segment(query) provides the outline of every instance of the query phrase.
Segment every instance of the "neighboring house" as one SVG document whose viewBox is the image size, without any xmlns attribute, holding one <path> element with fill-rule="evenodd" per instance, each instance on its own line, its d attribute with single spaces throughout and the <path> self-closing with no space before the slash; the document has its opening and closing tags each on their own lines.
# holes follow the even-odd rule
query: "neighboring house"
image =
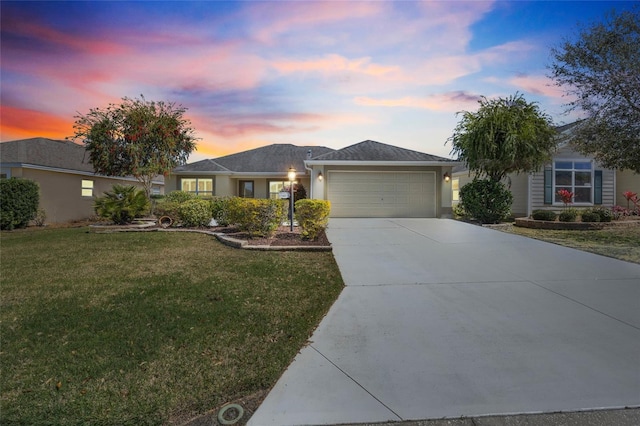
<svg viewBox="0 0 640 426">
<path fill-rule="evenodd" d="M 510 174 L 505 180 L 513 195 L 512 214 L 517 217 L 529 216 L 534 210 L 542 209 L 560 211 L 564 205 L 556 192 L 564 188 L 575 194 L 573 207 L 582 208 L 601 206 L 610 207 L 617 205 L 626 206 L 626 200 L 622 193 L 626 191 L 640 192 L 640 175 L 628 170 L 623 171 L 607 169 L 598 164 L 592 157 L 583 155 L 574 150 L 569 141 L 560 144 L 550 163 L 536 173 Z M 459 167 L 454 170 L 452 182 L 452 195 L 454 206 L 459 202 L 459 189 L 474 178 L 464 167 Z M 558 128 L 560 133 L 569 132 L 573 124 Z"/>
<path fill-rule="evenodd" d="M 106 191 L 111 190 L 114 184 L 140 185 L 136 179 L 131 177 L 123 178 L 109 177 L 96 174 L 89 160 L 89 156 L 84 147 L 73 142 L 40 138 L 27 139 L 0 143 L 0 174 L 2 178 L 26 178 L 38 183 L 40 190 L 40 208 L 44 209 L 47 223 L 58 223 L 84 219 L 95 215 L 93 207 L 94 197 L 102 195 Z M 152 193 L 163 193 L 164 182 L 160 178 L 152 184 Z"/>
<path fill-rule="evenodd" d="M 184 190 L 204 195 L 276 198 L 283 187 L 288 186 L 287 173 L 290 167 L 294 167 L 298 174 L 297 180 L 305 187 L 309 198 L 330 200 L 332 217 L 446 217 L 451 215 L 451 192 L 449 179 L 453 166 L 459 164 L 453 160 L 368 140 L 336 151 L 329 148 L 312 146 L 300 147 L 292 145 L 276 144 L 219 158 L 201 161 L 176 168 L 166 180 L 166 190 Z"/>
</svg>

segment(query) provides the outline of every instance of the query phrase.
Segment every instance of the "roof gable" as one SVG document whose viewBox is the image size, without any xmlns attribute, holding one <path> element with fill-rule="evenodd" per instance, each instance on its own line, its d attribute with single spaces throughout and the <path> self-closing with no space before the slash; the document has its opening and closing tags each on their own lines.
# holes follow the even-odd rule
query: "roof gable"
<svg viewBox="0 0 640 426">
<path fill-rule="evenodd" d="M 386 144 L 370 140 L 368 140 L 322 155 L 313 158 L 314 161 L 369 161 L 392 162 L 454 162 L 454 160 Z"/>
</svg>

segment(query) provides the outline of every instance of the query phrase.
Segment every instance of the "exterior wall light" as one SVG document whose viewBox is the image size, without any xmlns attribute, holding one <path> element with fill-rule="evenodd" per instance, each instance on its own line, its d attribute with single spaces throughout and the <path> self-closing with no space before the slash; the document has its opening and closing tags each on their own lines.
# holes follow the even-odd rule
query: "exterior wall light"
<svg viewBox="0 0 640 426">
<path fill-rule="evenodd" d="M 450 176 L 448 172 L 445 172 L 444 176 L 444 180 L 447 184 L 450 180 Z"/>
<path fill-rule="evenodd" d="M 319 181 L 323 181 L 323 175 L 321 171 L 318 175 L 318 177 L 317 177 Z"/>
</svg>

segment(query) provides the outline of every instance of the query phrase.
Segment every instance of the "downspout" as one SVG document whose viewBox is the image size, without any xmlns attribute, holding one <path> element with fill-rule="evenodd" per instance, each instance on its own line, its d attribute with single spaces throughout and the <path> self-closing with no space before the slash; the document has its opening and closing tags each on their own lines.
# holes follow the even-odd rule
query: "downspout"
<svg viewBox="0 0 640 426">
<path fill-rule="evenodd" d="M 532 189 L 533 183 L 532 185 L 533 179 L 533 173 L 529 173 L 528 175 L 528 179 L 527 210 L 527 217 L 531 217 L 532 211 Z"/>
<path fill-rule="evenodd" d="M 314 181 L 313 173 L 313 169 L 308 167 L 306 161 L 303 162 L 303 163 L 306 170 L 308 170 L 310 173 L 310 195 L 309 197 L 310 199 L 314 199 L 313 195 Z"/>
</svg>

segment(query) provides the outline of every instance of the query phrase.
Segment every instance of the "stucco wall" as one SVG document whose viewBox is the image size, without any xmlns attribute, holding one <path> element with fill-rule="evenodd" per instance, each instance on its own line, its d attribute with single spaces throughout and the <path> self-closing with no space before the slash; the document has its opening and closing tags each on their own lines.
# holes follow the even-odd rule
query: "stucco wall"
<svg viewBox="0 0 640 426">
<path fill-rule="evenodd" d="M 615 200 L 615 204 L 621 206 L 626 207 L 627 203 L 626 199 L 623 195 L 623 192 L 630 191 L 640 195 L 640 174 L 636 174 L 629 170 L 623 171 L 617 171 L 616 182 Z"/>
</svg>

